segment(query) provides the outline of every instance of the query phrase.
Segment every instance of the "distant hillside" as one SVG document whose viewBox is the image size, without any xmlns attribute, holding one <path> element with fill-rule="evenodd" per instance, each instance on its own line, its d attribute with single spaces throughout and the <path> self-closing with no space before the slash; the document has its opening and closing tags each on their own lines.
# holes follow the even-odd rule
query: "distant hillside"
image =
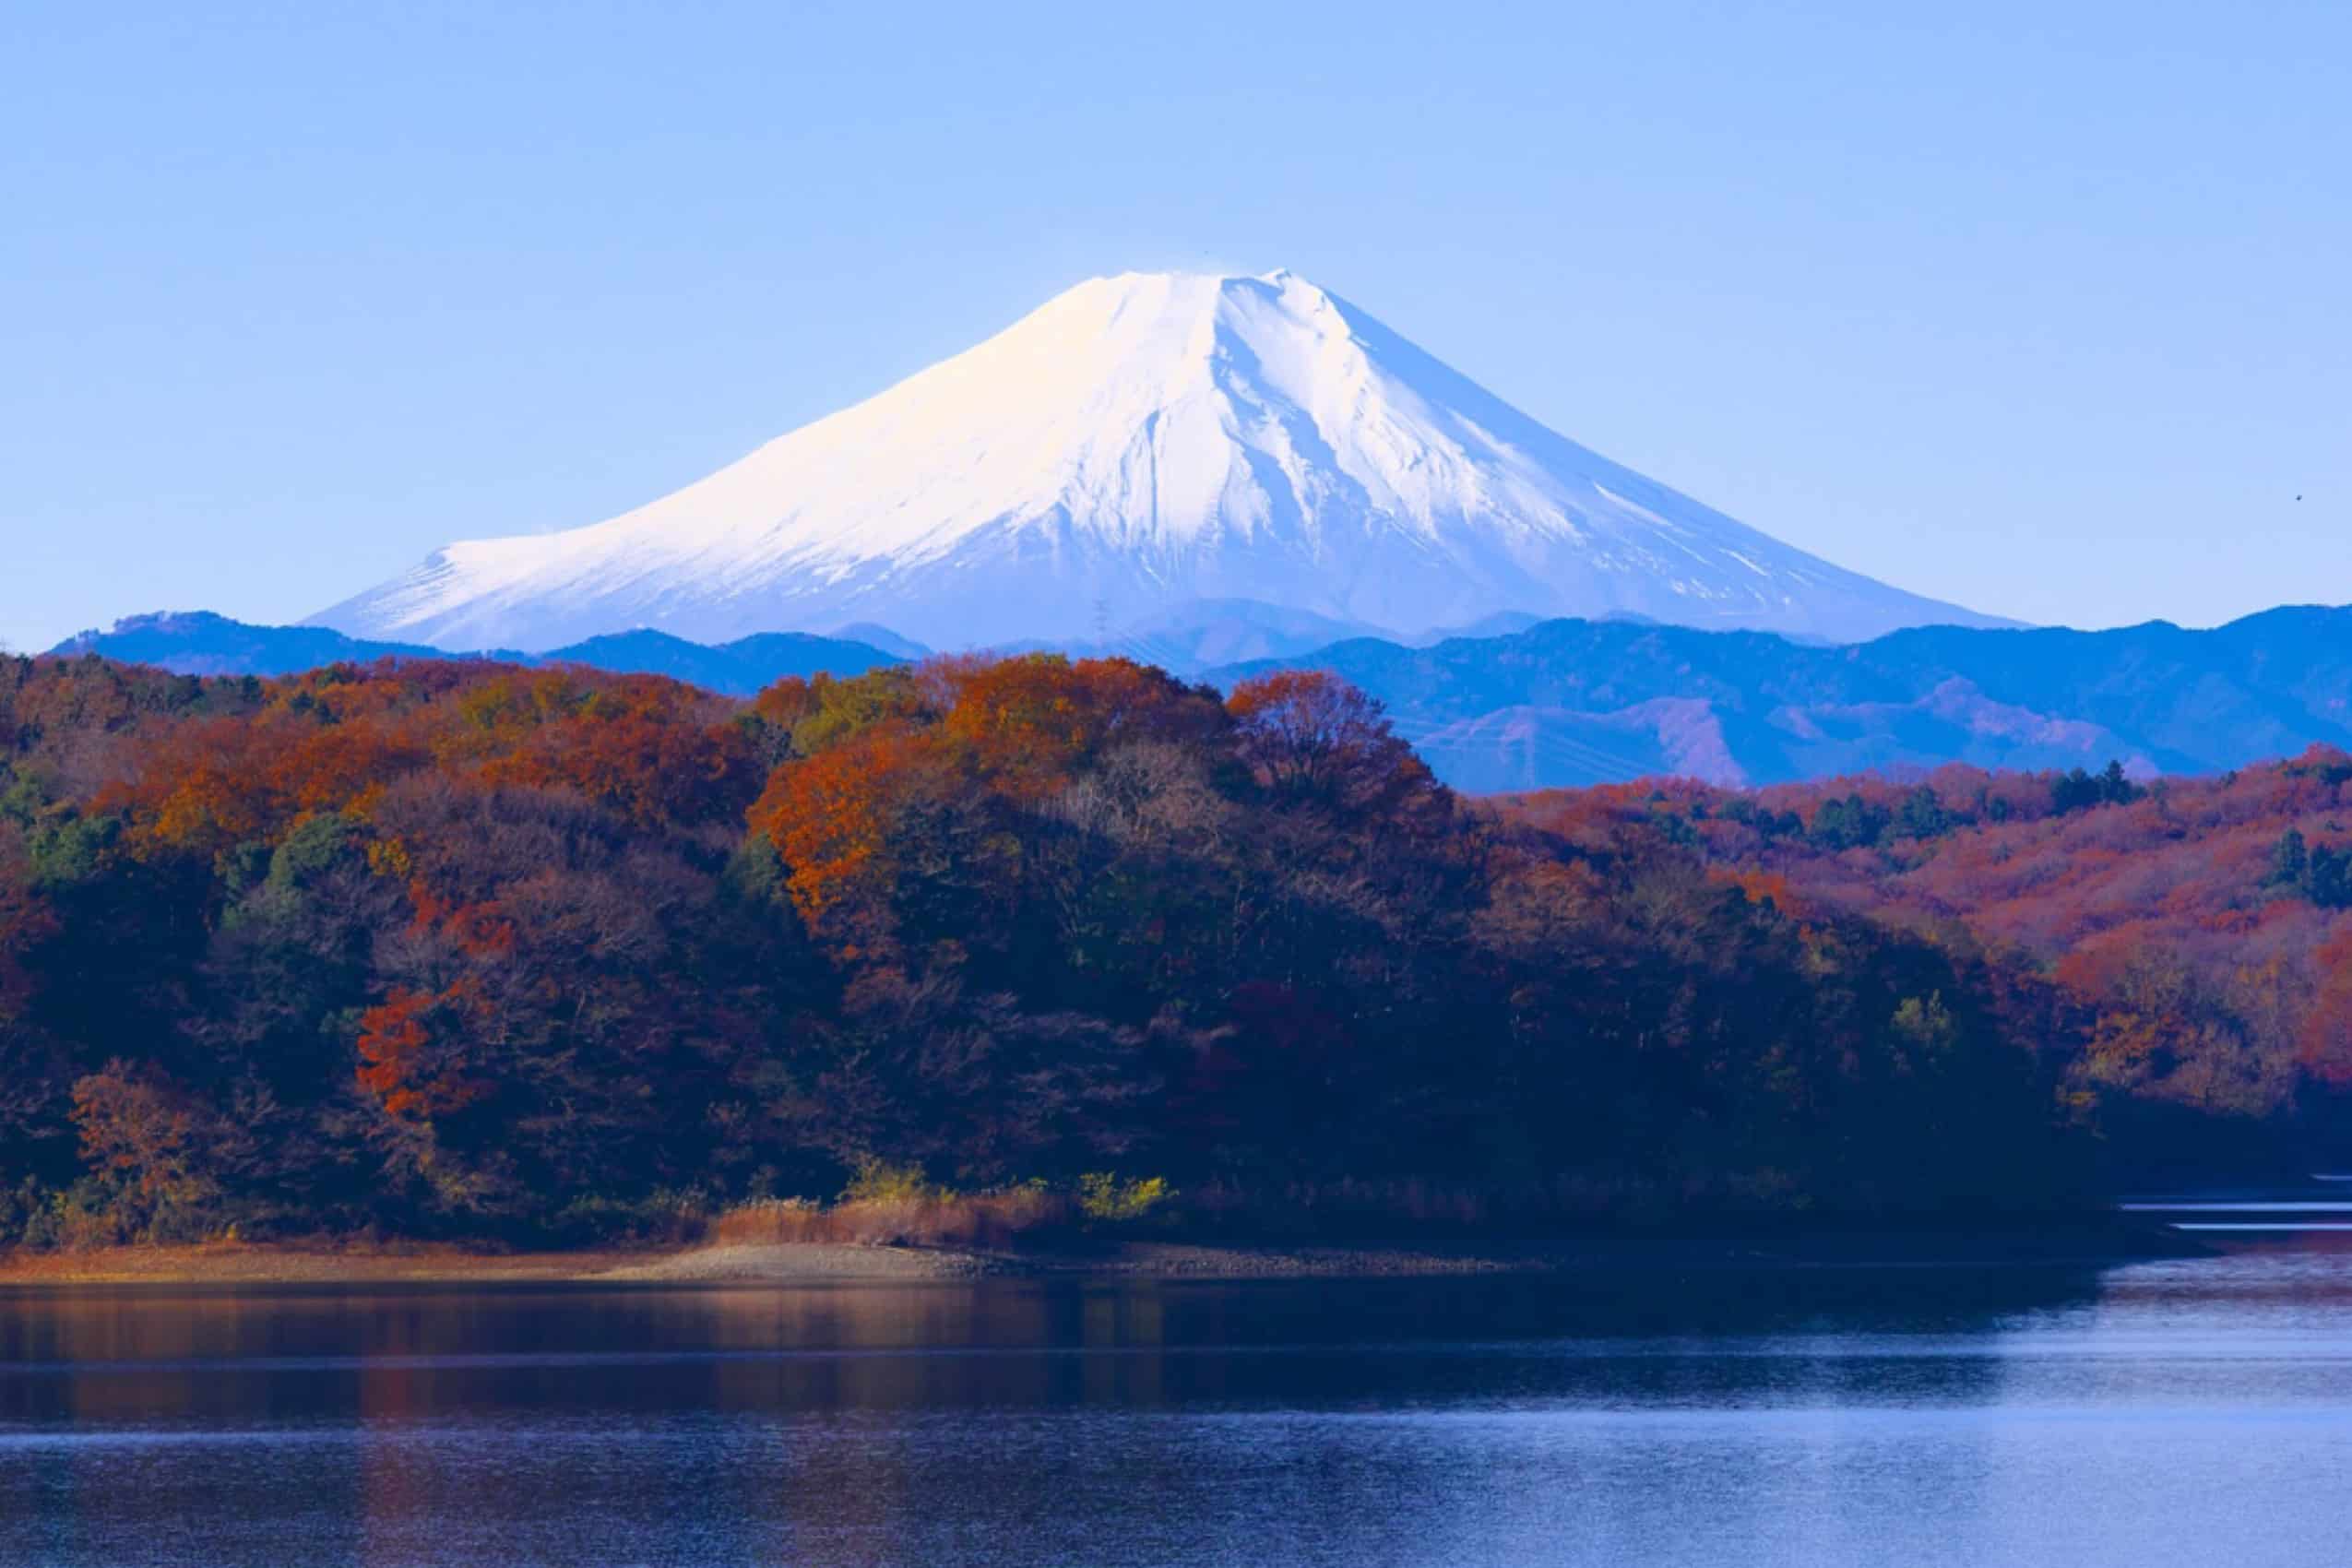
<svg viewBox="0 0 2352 1568">
<path fill-rule="evenodd" d="M 2352 754 L 2318 745 L 2296 758 L 2140 786 L 2111 773 L 2032 776 L 1946 766 L 1914 780 L 1836 778 L 1735 792 L 1677 780 L 1537 792 L 1491 802 L 1505 818 L 1601 861 L 1644 860 L 1672 849 L 1698 857 L 1712 878 L 1800 923 L 1846 917 L 1918 933 L 2005 970 L 2042 1016 L 2036 1032 L 2061 1046 L 2067 1098 L 2101 1102 L 2105 1151 L 2131 1184 L 2171 1189 L 2335 1166 L 2348 1127 L 2325 1107 L 2352 1079 Z"/>
<path fill-rule="evenodd" d="M 1233 600 L 1190 622 L 1172 620 L 1154 644 L 1108 648 L 1191 674 L 1217 647 L 1274 647 L 1282 656 L 1219 665 L 1202 676 L 1220 685 L 1274 668 L 1327 668 L 1384 702 L 1397 727 L 1450 785 L 1477 793 L 1588 785 L 1670 773 L 1722 785 L 1764 785 L 1868 771 L 1920 772 L 1951 763 L 2026 771 L 2098 767 L 2114 757 L 2135 775 L 2213 773 L 2325 744 L 2352 748 L 2352 609 L 2283 608 L 2204 632 L 2158 623 L 2102 632 L 1919 627 L 1855 646 L 1812 646 L 1768 633 L 1704 631 L 1629 621 L 1550 621 L 1503 636 L 1455 637 L 1422 648 L 1361 636 L 1305 651 L 1314 619 Z M 908 659 L 873 641 L 776 632 L 709 647 L 650 629 L 611 635 L 535 656 L 511 652 L 453 656 L 415 645 L 362 641 L 320 627 L 263 627 L 203 612 L 135 617 L 60 647 L 186 673 L 275 675 L 340 660 L 472 658 L 662 674 L 731 695 L 747 695 L 786 675 L 852 675 Z"/>
<path fill-rule="evenodd" d="M 1325 668 L 1377 696 L 1438 773 L 1455 787 L 1479 792 L 1593 784 L 1670 771 L 1721 784 L 1757 785 L 1871 770 L 1924 770 L 1952 762 L 2020 770 L 2097 766 L 2113 756 L 2136 774 L 2214 772 L 2299 752 L 2311 744 L 2352 745 L 2352 609 L 2294 607 L 2270 611 L 2205 632 L 2158 623 L 2115 630 L 1913 628 L 1852 647 L 1807 646 L 1770 634 L 1570 620 L 1548 622 L 1509 636 L 1453 639 L 1418 649 L 1378 639 L 1355 639 L 1304 656 L 1225 666 L 1207 674 L 1221 685 L 1281 666 Z"/>
<path fill-rule="evenodd" d="M 845 678 L 908 659 L 868 642 L 796 633 L 760 634 L 719 647 L 707 647 L 649 629 L 610 635 L 536 656 L 505 649 L 457 655 L 420 645 L 358 639 L 320 626 L 255 626 L 207 612 L 137 615 L 118 622 L 111 631 L 86 631 L 52 650 L 63 656 L 88 653 L 189 674 L 271 676 L 299 672 L 339 661 L 369 662 L 381 659 L 487 659 L 526 665 L 581 664 L 617 673 L 659 673 L 731 695 L 747 695 L 785 676 L 826 672 Z"/>
<path fill-rule="evenodd" d="M 325 627 L 260 625 L 243 623 L 207 611 L 138 615 L 118 620 L 111 630 L 88 629 L 50 650 L 59 656 L 91 653 L 125 662 L 146 664 L 184 674 L 275 675 L 297 672 L 339 661 L 370 661 L 379 659 L 445 659 L 457 657 L 422 645 L 362 640 Z M 527 655 L 504 651 L 492 657 L 513 662 L 529 662 Z"/>
<path fill-rule="evenodd" d="M 1158 667 L 1181 676 L 1195 677 L 1204 670 L 1251 660 L 1298 659 L 1342 641 L 1389 636 L 1384 628 L 1337 620 L 1313 612 L 1247 599 L 1195 600 L 1128 627 L 1102 629 L 1100 635 L 1081 638 L 1026 638 L 995 645 L 986 651 L 1001 657 L 1040 651 L 1059 651 L 1072 658 L 1123 658 Z"/>
<path fill-rule="evenodd" d="M 822 672 L 840 677 L 855 676 L 875 668 L 909 662 L 907 659 L 867 643 L 800 633 L 762 633 L 710 647 L 655 631 L 640 630 L 598 637 L 541 655 L 535 662 L 582 664 L 614 672 L 663 674 L 731 695 L 749 695 L 786 676 L 808 677 Z"/>
</svg>

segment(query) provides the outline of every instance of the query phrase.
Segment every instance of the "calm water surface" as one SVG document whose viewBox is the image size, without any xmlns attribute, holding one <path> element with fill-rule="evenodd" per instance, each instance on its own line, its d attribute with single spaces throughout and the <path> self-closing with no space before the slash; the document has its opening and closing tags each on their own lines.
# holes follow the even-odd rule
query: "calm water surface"
<svg viewBox="0 0 2352 1568">
<path fill-rule="evenodd" d="M 0 1293 L 0 1562 L 54 1564 L 2117 1564 L 2341 1565 L 2352 1562 L 2352 1247 L 2325 1235 L 2097 1272 L 2015 1266 L 1626 1269 L 1582 1279 L 1121 1285 L 1008 1282 L 790 1289 L 399 1291 L 102 1289 Z"/>
</svg>

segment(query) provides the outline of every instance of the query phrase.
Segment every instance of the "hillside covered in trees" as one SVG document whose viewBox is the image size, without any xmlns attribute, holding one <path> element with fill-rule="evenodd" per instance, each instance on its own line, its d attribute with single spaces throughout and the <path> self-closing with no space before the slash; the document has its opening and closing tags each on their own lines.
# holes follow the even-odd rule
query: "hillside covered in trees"
<svg viewBox="0 0 2352 1568">
<path fill-rule="evenodd" d="M 659 1213 L 773 1195 L 828 1195 L 875 1170 L 969 1190 L 1163 1178 L 1199 1226 L 1557 1225 L 1780 1214 L 1899 1215 L 2059 1206 L 2150 1172 L 2309 1156 L 2345 1134 L 2352 993 L 2342 757 L 2331 753 L 2196 784 L 1968 772 L 1752 794 L 1648 784 L 1479 803 L 1441 788 L 1368 699 L 1327 675 L 1277 671 L 1219 695 L 1132 662 L 1038 657 L 779 681 L 746 703 L 653 676 L 457 663 L 344 664 L 277 679 L 179 677 L 91 658 L 0 660 L 0 1239 L 34 1244 L 324 1231 L 567 1241 L 630 1231 Z"/>
<path fill-rule="evenodd" d="M 2112 765 L 2102 774 L 2000 775 L 1955 765 L 1905 783 L 1871 778 L 1733 793 L 1680 781 L 1533 794 L 1501 802 L 1506 818 L 1591 853 L 1641 853 L 1663 840 L 1798 921 L 1861 919 L 1949 952 L 1973 951 L 2053 1008 L 2048 1038 L 2063 1061 L 2065 1097 L 2089 1113 L 2105 1146 L 2142 1176 L 2341 1167 L 2352 1146 L 2352 755 L 2318 746 L 2295 758 L 2204 778 L 2132 782 Z"/>
</svg>

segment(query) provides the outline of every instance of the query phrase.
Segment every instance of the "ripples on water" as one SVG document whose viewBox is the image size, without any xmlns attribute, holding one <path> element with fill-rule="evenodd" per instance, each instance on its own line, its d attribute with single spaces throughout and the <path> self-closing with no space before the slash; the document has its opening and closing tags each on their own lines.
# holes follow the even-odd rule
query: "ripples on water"
<svg viewBox="0 0 2352 1568">
<path fill-rule="evenodd" d="M 2352 1561 L 2352 1250 L 2320 1239 L 2095 1272 L 2031 1267 L 1623 1268 L 1580 1278 L 1210 1284 L 1012 1282 L 760 1289 L 0 1292 L 0 1562 L 53 1564 L 2120 1564 L 2339 1565 Z"/>
</svg>

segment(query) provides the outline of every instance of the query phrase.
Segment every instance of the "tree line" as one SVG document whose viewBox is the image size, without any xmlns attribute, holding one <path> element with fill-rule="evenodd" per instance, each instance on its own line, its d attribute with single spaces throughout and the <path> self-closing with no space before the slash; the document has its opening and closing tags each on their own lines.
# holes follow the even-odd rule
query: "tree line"
<svg viewBox="0 0 2352 1568">
<path fill-rule="evenodd" d="M 48 1243 L 323 1232 L 575 1241 L 626 1232 L 673 1208 L 833 1194 L 876 1169 L 969 1190 L 1160 1181 L 1200 1226 L 1546 1226 L 1788 1215 L 1913 1215 L 2070 1204 L 2157 1146 L 2226 1147 L 2235 1125 L 2332 1127 L 2346 1055 L 2309 1042 L 2352 1006 L 2330 911 L 2287 897 L 2251 864 L 2184 972 L 2155 937 L 2079 930 L 2037 943 L 2011 905 L 1936 879 L 1994 837 L 2061 867 L 2134 851 L 2051 838 L 2160 808 L 2180 824 L 2193 790 L 2004 776 L 1741 795 L 1674 784 L 1476 802 L 1443 790 L 1365 696 L 1327 675 L 1283 671 L 1220 694 L 1129 661 L 1037 655 L 779 682 L 745 704 L 657 677 L 427 661 L 333 666 L 283 680 L 193 679 L 85 658 L 0 661 L 0 1241 Z M 2256 1039 L 2263 964 L 2278 967 Z"/>
</svg>

